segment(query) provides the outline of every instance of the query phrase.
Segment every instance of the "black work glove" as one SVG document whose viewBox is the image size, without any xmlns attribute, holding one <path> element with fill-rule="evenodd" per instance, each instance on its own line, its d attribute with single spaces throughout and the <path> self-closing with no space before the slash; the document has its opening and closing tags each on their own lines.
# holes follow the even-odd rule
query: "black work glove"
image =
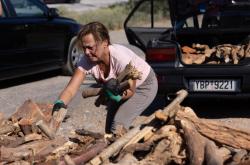
<svg viewBox="0 0 250 165">
<path fill-rule="evenodd" d="M 66 110 L 67 107 L 62 100 L 56 100 L 54 103 L 54 105 L 52 111 L 52 116 L 55 111 L 59 111 L 61 108 L 65 108 Z"/>
<path fill-rule="evenodd" d="M 118 95 L 121 94 L 120 88 L 120 84 L 118 80 L 114 78 L 109 79 L 107 82 L 104 83 L 104 89 L 109 91 L 113 93 L 114 95 Z"/>
</svg>

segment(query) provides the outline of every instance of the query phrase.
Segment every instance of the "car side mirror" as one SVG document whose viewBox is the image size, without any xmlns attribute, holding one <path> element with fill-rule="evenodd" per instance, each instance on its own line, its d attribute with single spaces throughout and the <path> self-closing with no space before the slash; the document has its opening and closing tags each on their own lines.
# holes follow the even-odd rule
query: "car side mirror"
<svg viewBox="0 0 250 165">
<path fill-rule="evenodd" d="M 58 11 L 58 9 L 54 8 L 49 8 L 48 14 L 48 18 L 49 17 L 53 18 L 59 16 Z"/>
</svg>

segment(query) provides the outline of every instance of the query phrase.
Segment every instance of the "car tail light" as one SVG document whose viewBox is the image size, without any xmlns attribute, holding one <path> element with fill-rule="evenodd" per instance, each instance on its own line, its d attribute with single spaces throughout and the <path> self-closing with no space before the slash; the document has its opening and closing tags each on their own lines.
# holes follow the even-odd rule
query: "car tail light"
<svg viewBox="0 0 250 165">
<path fill-rule="evenodd" d="M 149 62 L 161 62 L 174 61 L 176 57 L 176 47 L 171 47 L 167 48 L 151 48 L 147 49 L 146 54 L 146 60 Z"/>
</svg>

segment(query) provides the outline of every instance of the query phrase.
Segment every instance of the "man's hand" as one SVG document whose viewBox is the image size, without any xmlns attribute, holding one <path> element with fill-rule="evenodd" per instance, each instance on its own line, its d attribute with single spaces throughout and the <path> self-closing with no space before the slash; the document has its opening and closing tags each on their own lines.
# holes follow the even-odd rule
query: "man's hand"
<svg viewBox="0 0 250 165">
<path fill-rule="evenodd" d="M 54 103 L 54 105 L 52 111 L 52 116 L 55 111 L 59 111 L 61 108 L 65 108 L 66 110 L 67 107 L 62 100 L 56 100 Z"/>
</svg>

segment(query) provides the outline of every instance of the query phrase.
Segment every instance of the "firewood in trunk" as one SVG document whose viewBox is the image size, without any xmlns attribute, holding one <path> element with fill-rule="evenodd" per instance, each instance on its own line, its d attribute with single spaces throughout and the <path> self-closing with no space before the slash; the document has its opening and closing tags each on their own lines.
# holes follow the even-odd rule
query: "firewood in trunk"
<svg viewBox="0 0 250 165">
<path fill-rule="evenodd" d="M 233 62 L 234 64 L 238 64 L 239 60 L 238 54 L 241 47 L 239 46 L 233 46 L 232 49 L 231 53 Z"/>
<path fill-rule="evenodd" d="M 183 53 L 187 54 L 191 54 L 196 53 L 196 50 L 195 49 L 188 46 L 184 46 L 181 48 Z"/>
<path fill-rule="evenodd" d="M 216 52 L 216 49 L 214 47 L 210 49 L 209 46 L 206 46 L 204 52 L 204 54 L 206 58 L 210 58 L 212 54 Z"/>
<path fill-rule="evenodd" d="M 189 54 L 186 53 L 182 54 L 181 58 L 183 59 L 181 59 L 183 63 L 188 65 L 193 63 L 193 61 L 192 54 Z"/>
<path fill-rule="evenodd" d="M 250 56 L 250 41 L 246 46 L 245 53 L 244 51 L 245 57 L 249 58 Z"/>
</svg>

